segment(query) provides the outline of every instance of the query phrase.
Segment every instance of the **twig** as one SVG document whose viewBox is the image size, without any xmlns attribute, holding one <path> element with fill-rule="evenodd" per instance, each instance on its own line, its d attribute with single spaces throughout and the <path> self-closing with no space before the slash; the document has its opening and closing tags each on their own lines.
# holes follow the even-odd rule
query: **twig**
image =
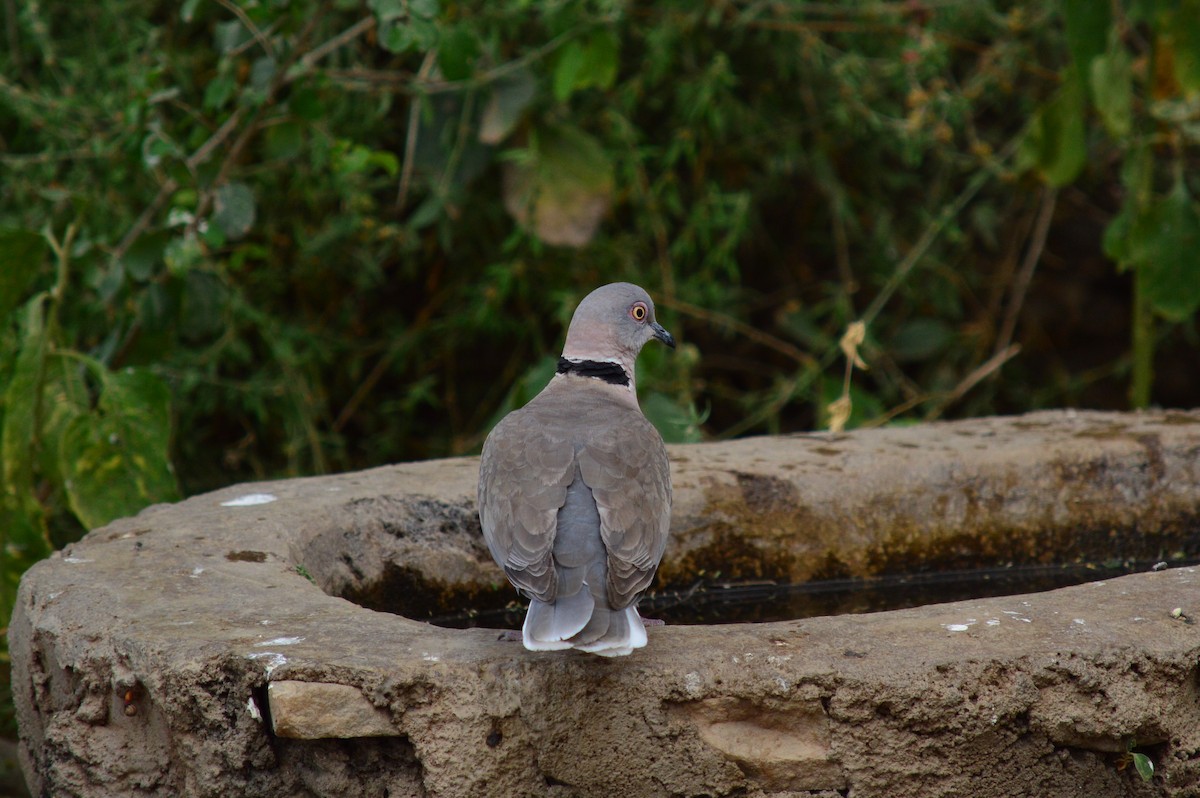
<svg viewBox="0 0 1200 798">
<path fill-rule="evenodd" d="M 991 358 L 968 375 L 951 391 L 932 395 L 926 394 L 912 397 L 881 415 L 864 423 L 860 428 L 867 429 L 882 426 L 898 416 L 926 402 L 938 400 L 938 404 L 927 414 L 926 420 L 933 420 L 947 407 L 959 399 L 978 383 L 995 372 L 1006 362 L 1020 352 L 1020 345 L 1013 345 Z"/>
<path fill-rule="evenodd" d="M 728 327 L 749 339 L 781 353 L 805 367 L 814 365 L 816 359 L 789 343 L 729 316 L 692 305 L 678 299 L 671 299 L 664 297 L 659 303 L 683 314 Z"/>
<path fill-rule="evenodd" d="M 443 292 L 431 298 L 404 331 L 382 354 L 339 413 L 331 428 L 333 433 L 340 433 L 387 371 L 396 355 L 408 347 L 412 341 L 425 331 L 432 317 L 442 304 L 447 294 Z"/>
<path fill-rule="evenodd" d="M 418 89 L 428 94 L 465 90 L 486 85 L 517 71 L 551 53 L 587 29 L 591 29 L 607 21 L 603 19 L 578 26 L 555 37 L 545 44 L 512 61 L 507 62 L 466 80 L 434 82 L 418 85 Z"/>
<path fill-rule="evenodd" d="M 1015 329 L 1035 268 L 1043 253 L 1056 205 L 1058 189 L 1048 186 L 1043 189 L 1041 206 L 1031 235 L 1029 247 L 1016 278 L 1008 306 L 995 347 L 995 353 L 999 353 L 1007 349 L 1015 333 Z"/>
<path fill-rule="evenodd" d="M 857 290 L 857 283 L 854 276 L 849 253 L 849 245 L 844 216 L 842 203 L 837 202 L 837 197 L 832 197 L 831 207 L 835 249 L 835 255 L 838 273 L 850 312 L 853 313 L 853 296 Z"/>
<path fill-rule="evenodd" d="M 376 24 L 376 19 L 373 15 L 364 18 L 348 28 L 302 56 L 298 62 L 299 70 L 288 78 L 289 82 L 303 75 L 328 54 L 373 29 Z"/>
<path fill-rule="evenodd" d="M 374 25 L 374 18 L 367 18 L 303 55 L 296 54 L 278 70 L 276 77 L 267 90 L 259 110 L 267 107 L 281 88 L 295 79 L 298 75 L 290 74 L 290 67 L 307 59 L 310 64 Z M 181 185 L 175 178 L 168 178 L 151 201 L 112 252 L 112 259 L 120 260 L 150 225 L 165 202 Z M 246 107 L 239 107 L 225 121 L 184 163 L 191 173 L 229 138 L 242 122 L 246 114 Z M 217 187 L 223 182 L 233 162 L 257 129 L 252 123 L 233 142 L 212 184 Z M 311 34 L 321 15 L 313 15 L 297 37 L 297 42 L 302 42 Z M 212 191 L 203 194 L 194 217 L 199 220 L 212 202 Z"/>
<path fill-rule="evenodd" d="M 151 224 L 164 203 L 180 186 L 179 181 L 172 177 L 167 179 L 160 187 L 159 191 L 139 216 L 112 252 L 112 259 L 116 261 L 122 260 L 130 248 Z M 222 144 L 237 127 L 244 113 L 244 108 L 238 108 L 183 164 L 192 174 L 200 164 L 204 163 L 214 150 Z"/>
<path fill-rule="evenodd" d="M 75 149 L 58 152 L 25 153 L 0 155 L 0 163 L 17 167 L 29 164 L 41 164 L 67 160 L 82 160 L 106 158 L 112 157 L 109 153 L 95 152 L 90 148 L 79 147 Z"/>
<path fill-rule="evenodd" d="M 404 157 L 395 204 L 397 214 L 401 213 L 406 204 L 415 165 L 415 152 L 418 136 L 421 107 L 423 97 L 416 95 L 411 98 L 404 150 Z M 423 60 L 418 73 L 418 80 L 425 78 L 432 70 L 435 60 L 436 48 L 430 50 Z"/>
<path fill-rule="evenodd" d="M 1021 350 L 1020 345 L 1013 344 L 993 356 L 969 374 L 953 389 L 947 393 L 942 395 L 941 399 L 925 416 L 926 420 L 936 419 L 947 407 L 960 399 L 977 384 L 997 371 L 1009 360 L 1016 356 Z"/>
<path fill-rule="evenodd" d="M 637 178 L 634 184 L 640 199 L 646 207 L 648 220 L 653 233 L 662 289 L 661 304 L 668 307 L 675 298 L 675 286 L 669 244 L 669 235 L 658 198 L 651 191 L 649 178 L 638 152 L 635 130 L 627 118 L 622 114 L 614 112 L 612 116 L 618 123 L 618 127 L 629 148 L 630 156 Z"/>
<path fill-rule="evenodd" d="M 875 298 L 861 318 L 869 327 L 877 315 L 938 237 L 949 221 L 957 216 L 977 193 L 994 175 L 994 170 L 982 170 L 972 178 L 964 189 L 951 203 L 944 207 L 935 220 L 929 224 L 921 237 L 897 266 L 885 286 Z M 1005 162 L 1016 150 L 1024 134 L 1019 134 L 1011 139 L 1006 146 L 998 155 L 996 164 Z"/>
<path fill-rule="evenodd" d="M 269 56 L 273 59 L 277 57 L 276 53 L 273 46 L 269 40 L 248 16 L 242 8 L 233 3 L 228 0 L 216 0 L 217 3 L 228 10 L 236 16 L 253 36 L 256 41 L 260 44 Z"/>
<path fill-rule="evenodd" d="M 998 170 L 999 165 L 1007 161 L 1016 151 L 1024 135 L 1020 133 L 1014 136 L 998 154 L 992 169 L 984 170 L 974 177 L 965 189 L 929 224 L 921 237 L 898 266 L 885 287 L 860 319 L 868 326 L 924 253 L 931 245 L 951 218 L 962 210 L 970 200 Z M 837 345 L 832 345 L 817 359 L 804 356 L 815 367 L 786 381 L 785 387 L 775 399 L 719 434 L 716 439 L 725 440 L 741 434 L 774 415 L 803 390 L 834 361 L 839 351 Z M 996 361 L 994 356 L 988 363 Z"/>
</svg>

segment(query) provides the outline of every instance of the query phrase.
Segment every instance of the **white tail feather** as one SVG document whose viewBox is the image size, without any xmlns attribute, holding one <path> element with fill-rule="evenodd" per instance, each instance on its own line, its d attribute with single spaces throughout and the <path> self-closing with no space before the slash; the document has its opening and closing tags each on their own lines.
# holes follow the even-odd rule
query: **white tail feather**
<svg viewBox="0 0 1200 798">
<path fill-rule="evenodd" d="M 552 604 L 532 598 L 522 630 L 523 643 L 527 649 L 537 651 L 566 649 L 573 646 L 566 640 L 579 632 L 587 623 L 594 609 L 594 600 L 585 588 L 571 596 L 561 597 Z"/>
<path fill-rule="evenodd" d="M 578 649 L 586 652 L 608 657 L 629 655 L 636 648 L 644 647 L 647 643 L 647 635 L 642 621 L 635 608 L 631 606 L 623 610 L 624 623 L 615 623 L 610 626 L 610 632 L 600 639 L 588 644 L 574 646 Z"/>
</svg>

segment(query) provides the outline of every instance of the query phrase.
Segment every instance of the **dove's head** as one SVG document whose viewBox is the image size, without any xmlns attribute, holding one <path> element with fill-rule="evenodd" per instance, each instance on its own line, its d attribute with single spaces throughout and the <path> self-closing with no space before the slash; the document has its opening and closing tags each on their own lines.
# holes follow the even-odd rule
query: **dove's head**
<svg viewBox="0 0 1200 798">
<path fill-rule="evenodd" d="M 613 283 L 596 289 L 584 298 L 575 311 L 567 335 L 562 357 L 575 360 L 619 361 L 632 376 L 632 363 L 645 343 L 652 339 L 658 339 L 671 348 L 675 346 L 674 337 L 656 322 L 654 305 L 649 295 L 641 287 L 628 283 Z"/>
</svg>

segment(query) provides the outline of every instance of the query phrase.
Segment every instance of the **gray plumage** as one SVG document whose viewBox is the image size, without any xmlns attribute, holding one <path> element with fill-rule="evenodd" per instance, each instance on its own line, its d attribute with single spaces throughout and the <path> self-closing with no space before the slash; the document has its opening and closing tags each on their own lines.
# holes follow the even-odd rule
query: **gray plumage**
<svg viewBox="0 0 1200 798">
<path fill-rule="evenodd" d="M 641 413 L 635 393 L 634 362 L 643 345 L 654 337 L 673 347 L 675 341 L 655 320 L 653 303 L 644 290 L 626 282 L 597 288 L 580 303 L 572 319 L 559 369 L 546 388 L 523 408 L 507 415 L 492 431 L 484 445 L 480 468 L 479 507 L 484 536 L 494 559 L 531 603 L 521 635 L 529 650 L 578 649 L 607 656 L 625 655 L 646 643 L 646 632 L 636 609 L 637 600 L 650 583 L 666 546 L 670 518 L 671 486 L 667 454 L 660 435 Z"/>
</svg>

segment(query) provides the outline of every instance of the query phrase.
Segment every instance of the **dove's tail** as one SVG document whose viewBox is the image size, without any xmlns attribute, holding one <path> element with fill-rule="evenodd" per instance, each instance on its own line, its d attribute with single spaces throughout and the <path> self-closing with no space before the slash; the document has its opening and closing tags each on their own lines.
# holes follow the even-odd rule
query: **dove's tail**
<svg viewBox="0 0 1200 798">
<path fill-rule="evenodd" d="M 603 656 L 621 656 L 630 654 L 633 649 L 644 647 L 647 642 L 647 635 L 642 620 L 634 607 L 630 606 L 622 610 L 611 611 L 606 609 L 593 613 L 593 621 L 600 615 L 607 615 L 607 629 L 601 636 L 584 643 L 584 630 L 572 640 L 574 647 L 587 652 Z"/>
<path fill-rule="evenodd" d="M 532 599 L 522 631 L 523 642 L 527 649 L 537 651 L 558 650 L 572 648 L 603 656 L 622 656 L 646 645 L 647 635 L 641 618 L 633 606 L 614 611 L 595 603 L 586 588 L 569 597 L 560 597 L 554 604 Z"/>
<path fill-rule="evenodd" d="M 532 598 L 522 632 L 525 648 L 538 651 L 572 648 L 604 656 L 626 655 L 646 644 L 647 638 L 644 626 L 634 606 L 612 610 L 607 593 L 607 553 L 602 541 L 600 515 L 593 495 L 576 465 L 576 478 L 568 488 L 564 504 L 559 510 L 553 551 L 556 587 L 553 601 L 547 602 Z"/>
<path fill-rule="evenodd" d="M 559 596 L 553 603 L 545 602 L 535 598 L 531 600 L 522 630 L 523 641 L 526 648 L 535 651 L 559 650 L 574 647 L 569 640 L 588 624 L 593 614 L 595 602 L 587 589 L 582 589 L 569 596 Z"/>
</svg>

